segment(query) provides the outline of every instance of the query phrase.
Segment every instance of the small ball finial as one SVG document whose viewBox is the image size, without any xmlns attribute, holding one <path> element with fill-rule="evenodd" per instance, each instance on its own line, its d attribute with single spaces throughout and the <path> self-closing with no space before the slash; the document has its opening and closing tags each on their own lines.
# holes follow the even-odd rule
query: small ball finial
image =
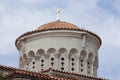
<svg viewBox="0 0 120 80">
<path fill-rule="evenodd" d="M 57 8 L 56 12 L 57 18 L 55 19 L 60 20 L 60 9 Z"/>
</svg>

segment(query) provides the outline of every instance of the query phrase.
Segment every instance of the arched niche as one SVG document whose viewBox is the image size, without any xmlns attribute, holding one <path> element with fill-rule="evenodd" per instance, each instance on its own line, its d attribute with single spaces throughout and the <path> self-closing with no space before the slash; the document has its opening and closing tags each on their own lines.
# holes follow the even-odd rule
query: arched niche
<svg viewBox="0 0 120 80">
<path fill-rule="evenodd" d="M 78 50 L 76 48 L 72 48 L 71 50 L 70 48 L 69 55 L 69 70 L 72 72 L 76 72 L 77 70 L 76 66 L 77 68 L 77 58 Z"/>
<path fill-rule="evenodd" d="M 45 56 L 45 52 L 44 49 L 39 49 L 36 54 L 36 56 L 40 57 L 41 56 Z"/>
<path fill-rule="evenodd" d="M 23 62 L 26 62 L 27 61 L 27 57 L 26 54 L 23 54 Z"/>
<path fill-rule="evenodd" d="M 28 55 L 28 59 L 29 58 L 31 59 L 35 57 L 35 55 L 34 51 L 29 51 Z"/>
<path fill-rule="evenodd" d="M 67 49 L 65 48 L 60 48 L 58 51 L 59 57 L 58 55 L 59 63 L 59 69 L 63 71 L 67 70 L 67 65 L 69 65 L 65 63 L 67 63 L 67 56 L 66 58 L 67 54 Z"/>
<path fill-rule="evenodd" d="M 85 71 L 86 59 L 87 54 L 85 50 L 83 50 L 80 52 L 79 65 L 79 71 L 80 73 L 84 73 Z"/>
<path fill-rule="evenodd" d="M 87 73 L 88 75 L 92 75 L 93 69 L 93 56 L 94 58 L 93 53 L 90 52 L 88 55 L 87 64 Z"/>
<path fill-rule="evenodd" d="M 49 54 L 47 55 L 54 54 L 56 53 L 56 49 L 54 48 L 50 48 L 47 50 L 47 54 Z"/>
<path fill-rule="evenodd" d="M 82 50 L 80 54 L 80 58 L 84 59 L 85 57 L 86 59 L 86 51 L 84 50 Z"/>
<path fill-rule="evenodd" d="M 65 48 L 60 48 L 58 52 L 60 53 L 58 54 L 64 54 L 62 53 L 66 54 L 67 53 L 67 49 Z"/>
<path fill-rule="evenodd" d="M 96 56 L 93 63 L 93 76 L 97 76 L 97 72 L 98 64 L 98 57 Z"/>
<path fill-rule="evenodd" d="M 88 58 L 87 62 L 88 61 L 91 65 L 93 62 L 93 53 L 89 53 Z"/>
<path fill-rule="evenodd" d="M 77 55 L 78 51 L 76 48 L 72 48 L 71 50 L 70 48 L 69 57 Z"/>
<path fill-rule="evenodd" d="M 36 57 L 38 61 L 37 60 L 38 63 L 37 64 L 39 65 L 39 69 L 40 71 L 44 70 L 46 65 L 47 65 L 46 62 L 46 57 L 45 59 L 46 55 L 44 49 L 39 49 L 36 54 Z"/>
<path fill-rule="evenodd" d="M 22 68 L 23 68 L 23 61 L 22 56 L 20 56 L 19 63 L 19 67 Z"/>
<path fill-rule="evenodd" d="M 49 64 L 49 67 L 56 69 L 57 69 L 58 65 L 57 60 L 58 62 L 58 57 L 56 55 L 56 49 L 54 48 L 50 48 L 47 50 L 47 54 L 49 57 L 49 62 L 48 60 Z"/>
</svg>

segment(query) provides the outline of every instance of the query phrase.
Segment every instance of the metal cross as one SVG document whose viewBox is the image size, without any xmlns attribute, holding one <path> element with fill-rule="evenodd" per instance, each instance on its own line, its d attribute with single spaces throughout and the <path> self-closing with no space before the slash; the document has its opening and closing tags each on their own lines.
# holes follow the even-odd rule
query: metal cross
<svg viewBox="0 0 120 80">
<path fill-rule="evenodd" d="M 60 10 L 58 9 L 56 10 L 57 20 L 60 20 Z"/>
</svg>

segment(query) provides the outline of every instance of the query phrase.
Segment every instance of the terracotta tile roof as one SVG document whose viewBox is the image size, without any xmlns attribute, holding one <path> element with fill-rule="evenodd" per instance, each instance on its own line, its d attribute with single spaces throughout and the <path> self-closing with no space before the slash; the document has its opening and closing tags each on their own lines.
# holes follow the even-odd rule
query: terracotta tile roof
<svg viewBox="0 0 120 80">
<path fill-rule="evenodd" d="M 72 30 L 76 29 L 74 30 L 79 30 L 80 28 L 73 24 L 66 22 L 58 20 L 53 22 L 47 23 L 37 28 L 36 30 L 42 30 L 55 29 L 74 29 Z"/>
<path fill-rule="evenodd" d="M 34 34 L 35 33 L 43 32 L 48 31 L 61 30 L 68 30 L 75 31 L 86 32 L 96 37 L 99 41 L 99 47 L 100 47 L 102 42 L 99 36 L 92 32 L 88 30 L 80 28 L 77 26 L 73 24 L 67 22 L 61 21 L 56 21 L 48 23 L 47 23 L 39 27 L 35 30 L 27 32 L 23 34 L 17 38 L 15 44 L 17 48 L 17 41 L 21 38 L 25 36 Z"/>
<path fill-rule="evenodd" d="M 22 76 L 28 78 L 28 77 L 31 78 L 40 78 L 50 80 L 50 79 L 55 80 L 55 79 L 50 77 L 50 76 L 47 75 L 34 72 L 24 71 L 19 71 L 17 70 L 13 72 L 5 76 L 4 75 L 4 79 L 8 79 L 12 77 L 14 78 L 14 76 L 21 77 Z"/>
<path fill-rule="evenodd" d="M 29 72 L 29 71 L 15 71 L 5 76 L 4 76 L 4 79 L 8 79 L 12 77 L 13 78 L 17 77 L 17 78 L 21 78 L 23 77 L 27 79 L 27 78 L 35 78 L 35 79 L 45 79 L 45 80 L 75 80 L 75 79 L 69 79 L 69 78 L 56 78 L 56 77 L 52 77 L 46 74 L 41 74 L 36 72 Z M 14 77 L 14 76 L 16 76 Z"/>
<path fill-rule="evenodd" d="M 2 69 L 3 70 L 12 71 L 19 70 L 16 68 L 10 67 L 2 65 L 0 65 L 0 71 Z"/>
<path fill-rule="evenodd" d="M 18 77 L 20 78 L 24 77 L 29 78 L 35 78 L 39 79 L 52 80 L 73 80 L 75 79 L 65 78 L 57 78 L 49 76 L 49 75 L 36 72 L 29 71 L 23 70 L 16 68 L 6 66 L 2 65 L 0 65 L 0 71 L 2 68 L 2 71 L 10 71 L 10 72 L 2 78 L 6 79 Z M 14 76 L 15 76 L 16 77 L 14 77 Z M 23 77 L 21 77 L 21 76 L 22 76 Z"/>
<path fill-rule="evenodd" d="M 65 73 L 66 74 L 78 76 L 89 78 L 99 80 L 107 80 L 109 79 L 105 79 L 97 77 L 91 76 L 80 74 L 68 72 L 59 70 L 55 70 L 55 69 L 50 68 L 47 70 L 42 71 L 39 73 L 44 73 L 52 71 L 55 72 Z"/>
</svg>

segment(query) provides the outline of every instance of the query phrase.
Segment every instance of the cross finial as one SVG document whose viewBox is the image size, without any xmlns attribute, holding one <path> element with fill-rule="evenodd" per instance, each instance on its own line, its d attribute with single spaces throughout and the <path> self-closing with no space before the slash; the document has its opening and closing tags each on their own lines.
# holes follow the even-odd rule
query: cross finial
<svg viewBox="0 0 120 80">
<path fill-rule="evenodd" d="M 58 9 L 56 10 L 57 20 L 60 20 L 60 10 Z"/>
</svg>

